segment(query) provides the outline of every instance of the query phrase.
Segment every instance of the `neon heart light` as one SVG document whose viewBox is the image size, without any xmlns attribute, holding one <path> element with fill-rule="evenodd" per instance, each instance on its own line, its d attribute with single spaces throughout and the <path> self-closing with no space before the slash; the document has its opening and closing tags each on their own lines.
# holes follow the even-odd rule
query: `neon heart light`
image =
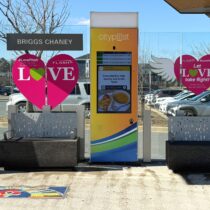
<svg viewBox="0 0 210 210">
<path fill-rule="evenodd" d="M 64 100 L 71 93 L 77 82 L 78 78 L 78 67 L 77 63 L 71 56 L 63 54 L 57 55 L 52 58 L 48 61 L 46 66 L 41 59 L 34 55 L 29 54 L 25 54 L 17 58 L 13 65 L 12 73 L 14 82 L 21 92 L 28 100 L 39 108 L 42 109 L 44 105 L 48 105 L 54 108 Z"/>
<path fill-rule="evenodd" d="M 183 55 L 182 58 L 182 72 L 181 74 L 180 67 L 180 57 L 175 61 L 174 68 L 174 72 L 177 79 L 179 81 L 189 90 L 195 93 L 195 94 L 199 94 L 201 93 L 210 87 L 210 55 L 206 55 L 202 57 L 198 60 L 192 56 L 188 55 Z"/>
</svg>

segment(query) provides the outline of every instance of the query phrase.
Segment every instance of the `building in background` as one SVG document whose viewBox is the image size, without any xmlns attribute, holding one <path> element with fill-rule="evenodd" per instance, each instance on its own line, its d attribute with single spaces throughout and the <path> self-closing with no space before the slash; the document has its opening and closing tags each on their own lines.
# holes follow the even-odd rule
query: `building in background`
<svg viewBox="0 0 210 210">
<path fill-rule="evenodd" d="M 86 54 L 77 58 L 76 57 L 77 64 L 78 62 L 79 72 L 79 81 L 89 81 L 90 79 L 90 54 Z"/>
</svg>

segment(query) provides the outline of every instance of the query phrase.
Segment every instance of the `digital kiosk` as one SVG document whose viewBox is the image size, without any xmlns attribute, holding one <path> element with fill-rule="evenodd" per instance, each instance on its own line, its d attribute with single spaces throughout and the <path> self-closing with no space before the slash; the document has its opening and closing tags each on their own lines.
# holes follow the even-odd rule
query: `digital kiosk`
<svg viewBox="0 0 210 210">
<path fill-rule="evenodd" d="M 92 12 L 91 15 L 91 96 L 91 154 L 90 162 L 135 162 L 138 158 L 137 152 L 138 132 L 137 114 L 138 106 L 138 13 L 102 13 Z"/>
</svg>

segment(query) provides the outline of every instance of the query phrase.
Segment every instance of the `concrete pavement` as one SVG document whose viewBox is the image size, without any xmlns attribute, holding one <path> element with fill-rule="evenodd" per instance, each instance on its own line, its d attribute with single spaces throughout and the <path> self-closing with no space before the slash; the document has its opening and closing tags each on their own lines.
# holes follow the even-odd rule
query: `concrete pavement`
<svg viewBox="0 0 210 210">
<path fill-rule="evenodd" d="M 7 101 L 8 101 L 9 96 L 0 95 L 0 102 Z"/>
<path fill-rule="evenodd" d="M 30 172 L 6 173 L 2 171 L 0 173 L 1 186 L 51 186 L 69 186 L 70 188 L 66 198 L 62 199 L 0 199 L 0 210 L 38 210 L 42 209 L 49 210 L 88 210 L 165 210 L 206 210 L 210 209 L 210 174 L 187 174 L 183 175 L 175 174 L 165 166 L 147 166 L 135 167 L 99 165 L 92 165 L 90 166 L 82 164 L 76 171 Z"/>
</svg>

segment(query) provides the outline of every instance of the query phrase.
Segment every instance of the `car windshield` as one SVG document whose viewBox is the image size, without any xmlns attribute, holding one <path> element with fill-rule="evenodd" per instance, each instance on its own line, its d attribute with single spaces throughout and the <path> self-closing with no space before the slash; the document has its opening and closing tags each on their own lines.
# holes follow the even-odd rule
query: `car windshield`
<svg viewBox="0 0 210 210">
<path fill-rule="evenodd" d="M 192 101 L 196 101 L 208 94 L 210 93 L 210 91 L 206 91 L 188 100 Z"/>
<path fill-rule="evenodd" d="M 173 98 L 176 99 L 180 99 L 185 96 L 189 94 L 191 92 L 182 92 L 178 94 Z"/>
<path fill-rule="evenodd" d="M 195 94 L 191 93 L 186 95 L 185 95 L 179 100 L 190 100 L 191 98 L 195 97 Z"/>
</svg>

